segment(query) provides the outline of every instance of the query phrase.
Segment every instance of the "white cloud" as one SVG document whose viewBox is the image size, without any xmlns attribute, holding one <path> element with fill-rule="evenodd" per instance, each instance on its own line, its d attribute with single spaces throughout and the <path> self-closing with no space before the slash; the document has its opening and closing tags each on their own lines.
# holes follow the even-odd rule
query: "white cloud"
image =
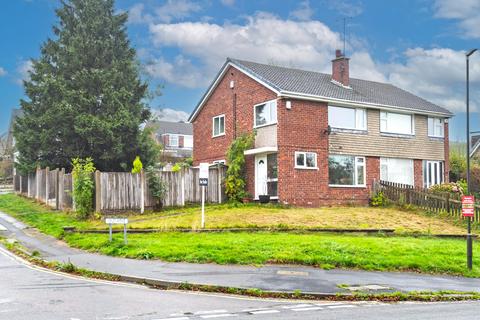
<svg viewBox="0 0 480 320">
<path fill-rule="evenodd" d="M 295 10 L 290 13 L 290 16 L 297 19 L 301 21 L 307 21 L 311 19 L 314 13 L 314 11 L 310 6 L 310 2 L 307 0 L 300 2 L 299 7 Z"/>
<path fill-rule="evenodd" d="M 185 87 L 190 88 L 201 87 L 204 83 L 204 77 L 199 69 L 192 64 L 190 60 L 186 59 L 183 56 L 179 55 L 171 62 L 167 61 L 163 58 L 155 58 L 145 65 L 145 69 L 146 73 L 153 78 L 162 79 L 171 83 L 179 84 Z"/>
<path fill-rule="evenodd" d="M 463 52 L 445 48 L 435 48 L 431 49 L 417 48 L 413 48 L 405 51 L 403 56 L 407 59 L 405 63 L 393 63 L 385 66 L 385 72 L 388 76 L 388 80 L 401 88 L 405 89 L 433 102 L 445 107 L 454 112 L 462 112 L 465 108 L 465 57 Z M 476 61 L 472 60 L 471 69 L 471 88 L 480 87 L 480 59 Z M 472 91 L 471 100 L 473 109 L 479 112 L 480 102 L 480 96 Z"/>
<path fill-rule="evenodd" d="M 327 0 L 327 6 L 331 9 L 336 11 L 343 16 L 350 17 L 354 17 L 359 15 L 362 14 L 363 10 L 363 6 L 362 6 L 361 2 L 356 1 L 336 0 Z"/>
<path fill-rule="evenodd" d="M 169 0 L 161 6 L 155 7 L 151 9 L 146 7 L 143 3 L 136 4 L 129 9 L 129 23 L 134 24 L 147 24 L 159 22 L 164 23 L 171 23 L 171 22 L 184 19 L 190 16 L 194 13 L 202 10 L 202 7 L 198 3 L 188 0 Z"/>
<path fill-rule="evenodd" d="M 152 119 L 157 120 L 169 121 L 174 122 L 179 122 L 181 121 L 186 122 L 189 116 L 189 114 L 183 111 L 169 108 L 164 108 L 160 109 L 151 109 L 152 115 Z"/>
<path fill-rule="evenodd" d="M 23 81 L 28 81 L 30 78 L 30 72 L 33 68 L 33 64 L 31 60 L 25 60 L 18 63 L 17 67 L 17 71 L 18 77 L 15 82 L 20 85 L 23 85 Z"/>
<path fill-rule="evenodd" d="M 463 32 L 462 36 L 469 38 L 480 38 L 480 1 L 476 0 L 458 0 L 454 1 L 450 0 L 435 0 L 434 7 L 434 16 L 438 18 L 451 19 L 458 20 L 458 25 Z"/>
<path fill-rule="evenodd" d="M 0 77 L 7 75 L 7 72 L 4 68 L 0 67 Z"/>
</svg>

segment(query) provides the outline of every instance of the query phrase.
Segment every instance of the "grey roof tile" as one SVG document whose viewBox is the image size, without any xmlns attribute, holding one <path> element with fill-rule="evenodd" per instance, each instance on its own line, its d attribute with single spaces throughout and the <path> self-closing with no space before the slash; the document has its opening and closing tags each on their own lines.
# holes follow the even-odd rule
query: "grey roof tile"
<svg viewBox="0 0 480 320">
<path fill-rule="evenodd" d="M 286 91 L 329 98 L 346 100 L 359 103 L 368 103 L 389 106 L 393 108 L 404 109 L 408 109 L 414 111 L 440 113 L 450 117 L 452 113 L 446 109 L 388 83 L 383 83 L 358 79 L 350 78 L 350 85 L 351 89 L 332 83 L 330 74 L 276 66 L 229 58 L 226 60 L 231 62 L 238 67 L 260 79 L 279 91 Z"/>
</svg>

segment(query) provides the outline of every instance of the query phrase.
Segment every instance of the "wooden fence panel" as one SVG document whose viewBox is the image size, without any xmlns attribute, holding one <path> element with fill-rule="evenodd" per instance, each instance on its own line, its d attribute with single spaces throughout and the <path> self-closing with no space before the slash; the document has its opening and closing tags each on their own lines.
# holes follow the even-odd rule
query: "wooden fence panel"
<svg viewBox="0 0 480 320">
<path fill-rule="evenodd" d="M 450 215 L 459 219 L 464 219 L 461 212 L 461 202 L 460 195 L 445 193 L 433 192 L 427 189 L 419 188 L 415 188 L 409 185 L 405 185 L 401 184 L 384 181 L 375 182 L 374 190 L 382 191 L 388 199 L 394 202 L 404 204 L 411 204 L 432 212 L 439 213 L 447 213 Z M 480 203 L 475 203 L 475 213 L 473 221 L 479 223 L 480 221 Z"/>
</svg>

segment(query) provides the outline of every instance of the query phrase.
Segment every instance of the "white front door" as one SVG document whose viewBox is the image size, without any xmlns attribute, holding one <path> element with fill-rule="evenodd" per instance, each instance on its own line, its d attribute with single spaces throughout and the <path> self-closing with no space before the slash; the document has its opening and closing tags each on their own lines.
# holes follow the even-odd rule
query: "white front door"
<svg viewBox="0 0 480 320">
<path fill-rule="evenodd" d="M 425 166 L 424 172 L 425 176 L 424 177 L 425 187 L 428 188 L 433 185 L 443 183 L 444 179 L 443 178 L 444 170 L 442 161 L 426 161 Z"/>
<path fill-rule="evenodd" d="M 258 199 L 259 195 L 266 195 L 267 193 L 267 155 L 256 155 L 255 158 L 255 198 Z"/>
</svg>

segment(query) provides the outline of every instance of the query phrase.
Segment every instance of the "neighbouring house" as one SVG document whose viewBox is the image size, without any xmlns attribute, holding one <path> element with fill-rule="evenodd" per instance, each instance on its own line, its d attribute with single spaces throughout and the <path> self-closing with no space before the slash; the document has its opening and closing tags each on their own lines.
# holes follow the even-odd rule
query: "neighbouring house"
<svg viewBox="0 0 480 320">
<path fill-rule="evenodd" d="M 283 203 L 299 205 L 318 205 L 348 203 L 367 203 L 375 180 L 385 180 L 422 187 L 427 187 L 448 180 L 448 119 L 453 115 L 448 110 L 390 84 L 349 78 L 349 59 L 338 50 L 332 62 L 332 74 L 327 74 L 233 59 L 229 57 L 189 118 L 193 125 L 194 139 L 193 165 L 203 162 L 213 163 L 224 160 L 228 146 L 240 133 L 256 131 L 255 146 L 246 152 L 246 165 L 247 189 L 257 200 L 259 195 L 267 194 Z"/>
<path fill-rule="evenodd" d="M 156 141 L 163 146 L 162 155 L 162 161 L 171 162 L 175 162 L 182 159 L 192 157 L 193 143 L 193 131 L 191 123 L 179 122 L 173 122 L 156 120 L 148 123 L 147 126 L 154 128 L 154 134 Z"/>
<path fill-rule="evenodd" d="M 6 141 L 6 149 L 10 151 L 11 158 L 15 163 L 17 156 L 18 158 L 18 151 L 15 150 L 15 140 L 13 132 L 14 126 L 16 119 L 23 116 L 23 111 L 20 109 L 13 109 L 11 113 L 11 116 Z"/>
</svg>

